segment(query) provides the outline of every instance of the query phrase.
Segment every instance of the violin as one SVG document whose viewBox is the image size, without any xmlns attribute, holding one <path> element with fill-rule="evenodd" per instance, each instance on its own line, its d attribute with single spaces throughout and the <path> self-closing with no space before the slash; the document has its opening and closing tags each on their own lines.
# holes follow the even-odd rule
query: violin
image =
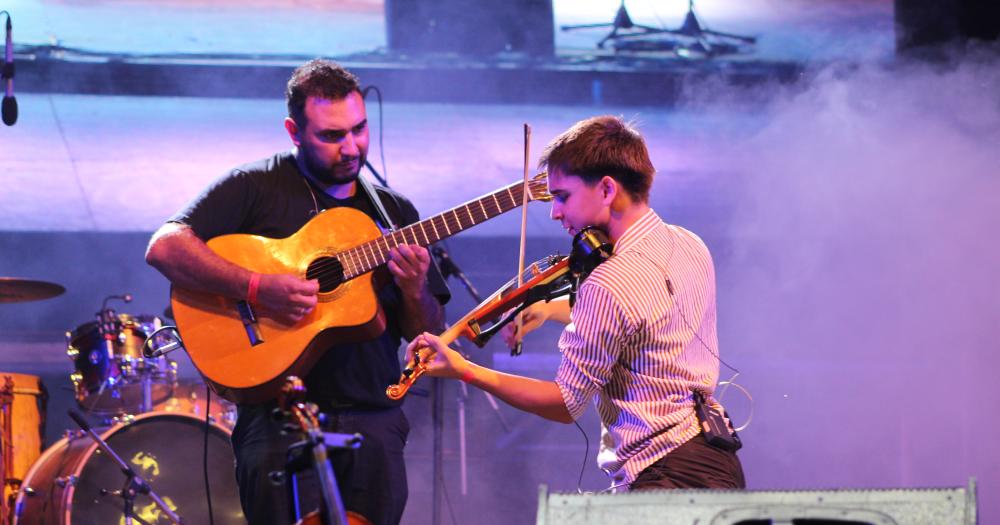
<svg viewBox="0 0 1000 525">
<path fill-rule="evenodd" d="M 460 337 L 464 337 L 481 347 L 519 312 L 531 304 L 543 299 L 548 300 L 568 293 L 570 284 L 567 279 L 570 268 L 568 256 L 552 255 L 535 262 L 525 269 L 526 277 L 522 286 L 517 287 L 517 277 L 513 278 L 439 336 L 444 344 L 449 344 Z M 390 399 L 397 400 L 401 399 L 420 376 L 427 371 L 419 352 L 402 372 L 399 383 L 387 387 L 386 394 Z M 493 325 L 484 330 L 484 325 L 495 321 Z M 505 318 L 501 321 L 497 321 L 501 316 Z M 512 309 L 506 316 L 502 315 Z"/>
<path fill-rule="evenodd" d="M 606 236 L 597 229 L 588 227 L 576 234 L 573 241 L 573 250 L 570 256 L 551 255 L 533 263 L 521 275 L 522 286 L 517 286 L 518 278 L 513 278 L 439 336 L 446 346 L 460 337 L 464 337 L 481 347 L 506 324 L 513 320 L 521 311 L 538 301 L 547 301 L 568 294 L 572 306 L 580 282 L 599 264 L 611 256 L 612 247 Z M 403 397 L 418 378 L 427 371 L 419 349 L 413 359 L 402 372 L 399 382 L 386 388 L 386 395 L 393 400 L 398 400 Z M 493 322 L 489 328 L 483 329 L 483 324 Z"/>
</svg>

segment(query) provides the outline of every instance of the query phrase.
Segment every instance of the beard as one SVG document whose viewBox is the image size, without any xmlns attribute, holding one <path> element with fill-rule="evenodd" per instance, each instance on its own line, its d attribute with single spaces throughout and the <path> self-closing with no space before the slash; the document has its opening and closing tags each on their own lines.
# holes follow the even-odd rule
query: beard
<svg viewBox="0 0 1000 525">
<path fill-rule="evenodd" d="M 343 160 L 339 163 L 331 165 L 326 165 L 317 160 L 308 150 L 301 148 L 302 157 L 305 162 L 305 166 L 311 176 L 321 183 L 327 185 L 339 185 L 351 183 L 357 180 L 361 169 L 365 164 L 366 156 L 366 152 L 362 152 L 359 156 Z"/>
</svg>

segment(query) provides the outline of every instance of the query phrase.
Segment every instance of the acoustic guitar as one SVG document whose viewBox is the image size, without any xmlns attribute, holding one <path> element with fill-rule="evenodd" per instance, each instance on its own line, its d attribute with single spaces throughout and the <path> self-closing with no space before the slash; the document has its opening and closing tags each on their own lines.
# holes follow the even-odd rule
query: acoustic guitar
<svg viewBox="0 0 1000 525">
<path fill-rule="evenodd" d="M 319 281 L 318 303 L 315 309 L 292 327 L 258 316 L 246 302 L 227 297 L 173 287 L 170 305 L 185 347 L 195 366 L 221 397 L 240 403 L 262 402 L 276 397 L 284 378 L 289 375 L 305 376 L 330 344 L 361 341 L 375 337 L 385 329 L 385 319 L 377 301 L 372 279 L 373 271 L 386 263 L 390 249 L 403 244 L 425 246 L 460 232 L 521 205 L 524 197 L 524 184 L 515 183 L 440 214 L 383 235 L 375 223 L 363 212 L 347 207 L 329 209 L 317 215 L 291 236 L 280 239 L 244 234 L 222 235 L 206 242 L 216 254 L 240 266 L 262 274 L 288 273 Z M 540 173 L 528 182 L 528 200 L 549 200 L 546 173 Z"/>
</svg>

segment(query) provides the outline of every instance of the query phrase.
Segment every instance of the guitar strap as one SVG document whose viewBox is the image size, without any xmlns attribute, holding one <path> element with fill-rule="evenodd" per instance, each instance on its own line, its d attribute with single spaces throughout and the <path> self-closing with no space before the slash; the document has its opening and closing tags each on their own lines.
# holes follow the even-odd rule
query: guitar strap
<svg viewBox="0 0 1000 525">
<path fill-rule="evenodd" d="M 378 195 L 377 191 L 368 179 L 359 174 L 357 178 L 358 184 L 361 189 L 365 194 L 372 205 L 382 224 L 391 231 L 397 230 L 397 226 L 391 219 Z"/>
</svg>

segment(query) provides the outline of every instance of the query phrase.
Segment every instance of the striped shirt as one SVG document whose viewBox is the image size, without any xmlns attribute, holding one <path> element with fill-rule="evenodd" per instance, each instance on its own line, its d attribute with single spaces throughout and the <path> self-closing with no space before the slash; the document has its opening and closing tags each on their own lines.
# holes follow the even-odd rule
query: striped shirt
<svg viewBox="0 0 1000 525">
<path fill-rule="evenodd" d="M 612 478 L 613 486 L 628 486 L 642 470 L 700 433 L 692 392 L 696 389 L 710 397 L 719 378 L 717 353 L 715 276 L 711 255 L 701 239 L 685 229 L 664 223 L 652 208 L 623 233 L 615 246 L 611 257 L 595 269 L 581 286 L 568 324 L 559 341 L 561 360 L 556 379 L 567 409 L 574 419 L 579 418 L 593 399 L 602 421 L 602 437 L 597 464 Z"/>
</svg>

